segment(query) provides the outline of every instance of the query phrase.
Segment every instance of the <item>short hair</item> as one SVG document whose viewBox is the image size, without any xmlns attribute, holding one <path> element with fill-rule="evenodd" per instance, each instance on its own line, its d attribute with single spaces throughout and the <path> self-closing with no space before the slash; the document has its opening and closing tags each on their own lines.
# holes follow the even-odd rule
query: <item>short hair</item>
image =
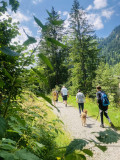
<svg viewBox="0 0 120 160">
<path fill-rule="evenodd" d="M 96 89 L 101 90 L 101 86 L 97 86 Z"/>
<path fill-rule="evenodd" d="M 80 92 L 80 89 L 78 89 L 78 92 Z"/>
</svg>

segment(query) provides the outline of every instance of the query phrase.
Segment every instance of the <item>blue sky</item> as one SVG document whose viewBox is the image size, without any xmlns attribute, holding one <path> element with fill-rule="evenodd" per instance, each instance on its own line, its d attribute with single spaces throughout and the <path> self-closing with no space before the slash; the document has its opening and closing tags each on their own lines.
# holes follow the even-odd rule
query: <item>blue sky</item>
<svg viewBox="0 0 120 160">
<path fill-rule="evenodd" d="M 48 16 L 46 10 L 51 11 L 52 5 L 55 9 L 55 11 L 58 11 L 60 15 L 61 13 L 61 18 L 66 20 L 65 23 L 66 28 L 68 25 L 68 21 L 69 13 L 72 7 L 73 1 L 74 0 L 19 0 L 20 2 L 20 6 L 16 14 L 15 13 L 11 13 L 14 20 L 20 22 L 20 30 L 22 35 L 23 33 L 22 29 L 24 28 L 28 34 L 32 35 L 33 36 L 39 35 L 38 30 L 38 28 L 34 21 L 33 16 L 34 15 L 38 18 L 44 23 L 45 23 L 46 19 Z M 79 0 L 81 7 L 86 11 L 89 22 L 90 23 L 93 25 L 94 25 L 94 29 L 98 37 L 107 37 L 116 26 L 120 25 L 120 1 L 118 0 Z M 22 40 L 26 38 L 25 37 L 21 37 Z"/>
</svg>

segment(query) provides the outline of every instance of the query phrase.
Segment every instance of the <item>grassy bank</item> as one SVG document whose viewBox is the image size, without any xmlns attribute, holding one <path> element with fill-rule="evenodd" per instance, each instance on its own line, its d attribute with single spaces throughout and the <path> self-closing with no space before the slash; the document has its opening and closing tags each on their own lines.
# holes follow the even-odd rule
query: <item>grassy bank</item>
<svg viewBox="0 0 120 160">
<path fill-rule="evenodd" d="M 71 142 L 71 138 L 68 132 L 66 132 L 63 128 L 63 124 L 59 118 L 53 113 L 52 109 L 50 109 L 50 105 L 42 98 L 40 97 L 36 97 L 32 92 L 24 91 L 24 96 L 23 94 L 22 99 L 18 97 L 18 104 L 14 103 L 10 104 L 15 108 L 10 108 L 9 113 L 8 127 L 7 128 L 6 139 L 5 144 L 2 140 L 0 143 L 3 147 L 0 148 L 0 159 L 5 157 L 5 159 L 17 159 L 13 157 L 19 156 L 19 151 L 20 153 L 20 158 L 17 158 L 22 160 L 24 160 L 22 159 L 31 160 L 36 160 L 40 159 L 45 160 L 56 160 L 56 157 L 63 157 L 65 153 L 66 149 L 65 147 Z M 7 150 L 3 148 L 6 148 L 6 141 L 8 141 L 9 145 Z M 1 154 L 5 151 L 5 155 Z"/>
<path fill-rule="evenodd" d="M 88 115 L 95 119 L 96 119 L 98 115 L 98 110 L 99 112 L 98 107 L 98 106 L 95 99 L 95 101 L 91 100 L 93 99 L 87 98 L 86 98 L 84 106 L 85 110 L 86 108 L 88 112 Z M 109 105 L 108 112 L 108 114 L 111 120 L 118 129 L 120 130 L 120 109 L 118 108 L 112 107 L 112 105 Z M 76 97 L 74 96 L 69 96 L 68 100 L 68 104 L 76 108 L 78 108 L 78 104 L 76 102 Z M 110 125 L 109 124 L 106 118 L 104 116 L 104 122 L 106 125 Z M 60 101 L 62 101 L 61 95 L 59 98 Z M 100 121 L 100 115 L 98 118 L 98 121 Z"/>
</svg>

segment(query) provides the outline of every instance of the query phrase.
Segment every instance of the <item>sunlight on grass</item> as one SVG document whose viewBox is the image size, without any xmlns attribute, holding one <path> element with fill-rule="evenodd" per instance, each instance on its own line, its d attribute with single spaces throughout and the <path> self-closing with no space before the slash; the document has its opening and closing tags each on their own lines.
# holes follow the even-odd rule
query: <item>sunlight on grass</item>
<svg viewBox="0 0 120 160">
<path fill-rule="evenodd" d="M 64 147 L 68 145 L 71 141 L 72 139 L 70 135 L 67 131 L 64 130 L 63 125 L 58 118 L 53 112 L 52 109 L 50 109 L 51 106 L 42 98 L 41 97 L 37 98 L 33 93 L 29 93 L 28 95 L 28 93 L 24 95 L 24 98 L 23 107 L 29 107 L 30 110 L 33 106 L 35 106 L 37 107 L 33 109 L 37 111 L 38 114 L 40 112 L 41 115 L 39 116 L 45 116 L 43 115 L 47 113 L 46 117 L 46 121 L 48 121 L 48 123 L 55 123 L 56 132 L 56 136 L 55 140 L 57 144 L 58 147 Z M 39 117 L 37 117 L 35 118 L 38 119 L 39 122 Z M 42 110 L 43 112 L 40 111 Z M 58 129 L 58 133 L 57 131 Z"/>
</svg>

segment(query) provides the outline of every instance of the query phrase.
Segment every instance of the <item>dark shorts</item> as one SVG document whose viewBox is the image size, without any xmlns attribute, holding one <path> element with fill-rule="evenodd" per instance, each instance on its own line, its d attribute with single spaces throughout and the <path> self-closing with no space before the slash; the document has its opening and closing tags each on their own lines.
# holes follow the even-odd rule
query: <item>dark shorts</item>
<svg viewBox="0 0 120 160">
<path fill-rule="evenodd" d="M 63 100 L 67 100 L 67 95 L 64 95 L 63 98 Z"/>
</svg>

